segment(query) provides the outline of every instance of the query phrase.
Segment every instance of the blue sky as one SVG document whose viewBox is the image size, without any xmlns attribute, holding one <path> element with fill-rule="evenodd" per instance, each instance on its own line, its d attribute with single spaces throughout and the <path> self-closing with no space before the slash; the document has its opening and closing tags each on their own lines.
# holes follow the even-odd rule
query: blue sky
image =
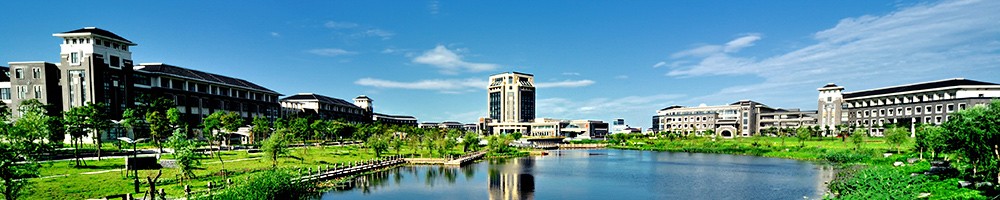
<svg viewBox="0 0 1000 200">
<path fill-rule="evenodd" d="M 59 41 L 50 34 L 90 26 L 107 29 L 140 44 L 132 49 L 135 62 L 160 62 L 247 79 L 287 95 L 303 92 L 311 92 L 344 99 L 366 94 L 374 99 L 376 112 L 417 116 L 422 121 L 458 121 L 470 123 L 486 114 L 485 79 L 492 74 L 508 71 L 530 72 L 536 77 L 538 117 L 609 120 L 621 117 L 633 126 L 648 127 L 656 110 L 671 105 L 727 104 L 742 99 L 756 100 L 773 107 L 816 109 L 816 88 L 833 81 L 850 91 L 957 77 L 1000 83 L 1000 11 L 1000 1 L 772 1 L 297 1 L 293 3 L 274 1 L 175 1 L 153 2 L 119 1 L 84 3 L 77 1 L 3 1 L 4 17 L 0 22 L 0 63 L 19 61 L 58 61 Z"/>
</svg>

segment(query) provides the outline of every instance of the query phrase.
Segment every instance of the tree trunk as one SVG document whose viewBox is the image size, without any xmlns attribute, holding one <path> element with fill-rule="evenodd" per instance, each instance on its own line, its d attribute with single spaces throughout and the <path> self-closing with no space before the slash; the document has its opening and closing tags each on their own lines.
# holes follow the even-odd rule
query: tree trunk
<svg viewBox="0 0 1000 200">
<path fill-rule="evenodd" d="M 74 150 L 74 156 L 76 164 L 76 166 L 80 166 L 81 165 L 80 161 L 80 157 L 78 152 L 79 150 L 79 145 L 77 141 L 77 139 L 73 138 L 75 139 L 71 139 L 71 145 L 73 146 Z"/>
<path fill-rule="evenodd" d="M 102 155 L 102 149 L 103 145 L 100 133 L 99 134 L 99 130 L 96 139 L 97 147 L 97 158 L 100 162 Z"/>
</svg>

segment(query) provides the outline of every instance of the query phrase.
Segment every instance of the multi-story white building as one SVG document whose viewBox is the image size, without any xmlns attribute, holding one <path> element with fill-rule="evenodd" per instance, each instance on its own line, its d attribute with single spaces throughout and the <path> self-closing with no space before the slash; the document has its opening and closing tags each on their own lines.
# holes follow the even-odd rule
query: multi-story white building
<svg viewBox="0 0 1000 200">
<path fill-rule="evenodd" d="M 889 124 L 906 127 L 913 131 L 916 124 L 940 124 L 949 119 L 949 114 L 972 106 L 988 104 L 991 99 L 1000 97 L 1000 85 L 993 83 L 972 80 L 961 78 L 940 80 L 850 92 L 842 92 L 843 88 L 833 84 L 829 84 L 819 89 L 819 108 L 820 124 L 835 129 L 837 124 L 843 124 L 869 128 L 870 134 L 880 136 L 884 134 L 884 128 Z"/>
<path fill-rule="evenodd" d="M 659 110 L 654 118 L 654 131 L 668 131 L 686 134 L 701 135 L 710 130 L 722 137 L 729 138 L 743 136 L 759 135 L 762 131 L 771 127 L 782 128 L 796 128 L 800 126 L 810 126 L 815 125 L 815 112 L 803 111 L 796 109 L 776 109 L 754 101 L 742 100 L 731 104 L 725 105 L 692 107 L 672 106 Z"/>
<path fill-rule="evenodd" d="M 500 122 L 529 122 L 535 118 L 535 96 L 534 77 L 530 74 L 515 72 L 508 72 L 493 75 L 489 77 L 490 83 L 488 90 L 488 96 L 489 114 L 491 118 Z"/>
</svg>

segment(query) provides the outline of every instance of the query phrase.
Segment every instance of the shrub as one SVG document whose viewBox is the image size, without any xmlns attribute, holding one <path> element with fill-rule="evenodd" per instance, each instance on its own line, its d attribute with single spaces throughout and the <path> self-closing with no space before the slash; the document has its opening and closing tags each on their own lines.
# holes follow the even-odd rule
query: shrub
<svg viewBox="0 0 1000 200">
<path fill-rule="evenodd" d="M 255 200 L 295 199 L 308 199 L 315 196 L 315 186 L 307 183 L 297 183 L 292 181 L 293 176 L 290 172 L 271 170 L 253 175 L 248 181 L 229 188 L 225 189 L 217 195 L 210 197 L 202 197 L 197 199 L 232 199 Z"/>
</svg>

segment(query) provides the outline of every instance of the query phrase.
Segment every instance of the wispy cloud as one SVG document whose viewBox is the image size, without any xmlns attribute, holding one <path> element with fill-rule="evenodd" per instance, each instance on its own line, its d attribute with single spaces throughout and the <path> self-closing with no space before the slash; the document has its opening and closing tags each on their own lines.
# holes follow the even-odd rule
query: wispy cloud
<svg viewBox="0 0 1000 200">
<path fill-rule="evenodd" d="M 395 81 L 372 78 L 363 78 L 355 81 L 355 84 L 365 86 L 381 88 L 410 89 L 421 90 L 432 90 L 439 91 L 443 93 L 461 93 L 474 91 L 478 91 L 487 87 L 488 82 L 483 79 L 441 79 L 421 80 L 409 82 Z"/>
<path fill-rule="evenodd" d="M 565 80 L 567 81 L 547 82 L 538 82 L 534 84 L 538 88 L 547 88 L 568 87 L 582 87 L 591 85 L 595 83 L 594 81 L 590 80 Z"/>
<path fill-rule="evenodd" d="M 698 98 L 702 100 L 722 101 L 740 98 L 759 98 L 784 104 L 809 105 L 816 102 L 803 97 L 815 97 L 815 88 L 827 82 L 844 82 L 859 86 L 856 90 L 919 81 L 947 78 L 941 76 L 961 76 L 984 72 L 996 74 L 1000 65 L 1000 22 L 1000 1 L 973 1 L 948 1 L 904 7 L 883 16 L 865 16 L 843 19 L 834 27 L 817 32 L 812 36 L 816 43 L 784 53 L 764 58 L 734 56 L 730 53 L 752 46 L 762 38 L 752 34 L 732 40 L 723 45 L 704 45 L 670 55 L 674 62 L 689 61 L 693 63 L 670 68 L 667 76 L 680 76 L 748 75 L 764 78 L 761 83 L 728 87 L 714 94 Z"/>
<path fill-rule="evenodd" d="M 395 34 L 395 33 L 380 29 L 374 28 L 373 29 L 369 29 L 364 32 L 365 35 L 375 37 L 379 37 L 385 40 L 391 39 Z"/>
<path fill-rule="evenodd" d="M 668 64 L 664 61 L 660 61 L 653 65 L 653 68 L 656 68 L 667 65 Z"/>
<path fill-rule="evenodd" d="M 281 37 L 281 34 L 276 32 L 270 32 L 270 35 L 273 37 Z"/>
<path fill-rule="evenodd" d="M 380 88 L 405 89 L 422 90 L 434 90 L 450 94 L 480 91 L 487 89 L 489 83 L 484 79 L 475 78 L 459 79 L 434 79 L 410 81 L 397 81 L 372 78 L 363 78 L 353 82 L 358 85 Z M 591 85 L 595 81 L 587 80 L 565 80 L 567 81 L 547 82 L 538 82 L 534 85 L 538 88 L 576 87 L 581 87 Z"/>
<path fill-rule="evenodd" d="M 560 98 L 549 98 L 537 100 L 536 110 L 539 112 L 537 116 L 571 119 L 587 118 L 596 119 L 610 115 L 621 116 L 637 112 L 650 112 L 670 104 L 670 102 L 684 96 L 683 95 L 667 94 L 658 94 L 660 95 L 640 96 L 630 96 L 618 98 L 596 98 L 583 100 Z"/>
<path fill-rule="evenodd" d="M 355 38 L 376 37 L 385 40 L 391 39 L 395 34 L 393 32 L 375 27 L 371 26 L 363 25 L 357 23 L 341 21 L 328 21 L 323 24 L 324 27 L 331 29 L 336 30 L 336 33 L 349 37 Z"/>
<path fill-rule="evenodd" d="M 413 59 L 412 62 L 422 64 L 430 65 L 438 68 L 440 73 L 447 74 L 457 74 L 464 71 L 469 72 L 474 72 L 491 71 L 500 67 L 496 64 L 488 63 L 476 63 L 464 61 L 460 55 L 442 45 L 438 45 L 433 49 L 429 50 L 418 56 Z"/>
<path fill-rule="evenodd" d="M 582 74 L 575 72 L 574 72 L 563 72 L 562 75 L 567 76 L 578 76 Z"/>
<path fill-rule="evenodd" d="M 348 29 L 355 28 L 359 26 L 359 24 L 350 22 L 349 22 L 328 21 L 324 24 L 325 27 L 333 29 Z"/>
<path fill-rule="evenodd" d="M 349 51 L 343 49 L 335 48 L 323 48 L 319 49 L 315 49 L 307 50 L 305 52 L 312 54 L 323 56 L 332 57 L 347 55 L 353 55 L 357 54 L 357 52 Z"/>
<path fill-rule="evenodd" d="M 433 15 L 435 15 L 439 13 L 440 7 L 440 1 L 436 0 L 431 0 L 428 6 L 429 12 Z"/>
<path fill-rule="evenodd" d="M 762 38 L 758 34 L 752 33 L 730 41 L 723 45 L 700 45 L 693 48 L 675 53 L 670 56 L 674 59 L 688 57 L 703 57 L 716 55 L 724 53 L 730 53 L 737 52 L 742 49 L 748 47 L 753 46 L 755 42 Z M 667 62 L 660 62 L 653 66 L 656 67 L 667 65 Z"/>
</svg>

